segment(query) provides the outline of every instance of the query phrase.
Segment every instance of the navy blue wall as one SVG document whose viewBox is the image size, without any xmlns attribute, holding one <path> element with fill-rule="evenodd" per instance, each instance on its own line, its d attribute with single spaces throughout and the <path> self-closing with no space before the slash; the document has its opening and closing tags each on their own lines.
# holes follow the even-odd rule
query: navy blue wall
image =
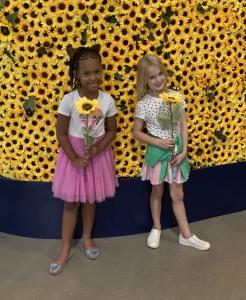
<svg viewBox="0 0 246 300">
<path fill-rule="evenodd" d="M 58 199 L 53 198 L 51 192 L 51 183 L 31 182 L 16 181 L 0 178 L 0 231 L 7 233 L 23 236 L 41 238 L 60 238 L 61 234 L 61 222 L 62 218 L 63 202 Z M 189 221 L 192 222 L 239 211 L 246 209 L 246 163 L 234 164 L 191 171 L 191 175 L 189 181 L 184 185 L 185 195 L 185 202 Z M 149 207 L 149 196 L 151 188 L 148 182 L 143 182 L 138 178 L 122 178 L 115 198 L 109 199 L 105 202 L 98 205 L 93 237 L 99 237 L 116 236 L 134 234 L 149 231 L 152 225 Z M 170 201 L 167 184 L 164 198 L 162 216 L 163 229 L 177 225 L 171 210 Z M 82 230 L 81 221 L 80 217 L 73 237 L 80 238 Z"/>
</svg>

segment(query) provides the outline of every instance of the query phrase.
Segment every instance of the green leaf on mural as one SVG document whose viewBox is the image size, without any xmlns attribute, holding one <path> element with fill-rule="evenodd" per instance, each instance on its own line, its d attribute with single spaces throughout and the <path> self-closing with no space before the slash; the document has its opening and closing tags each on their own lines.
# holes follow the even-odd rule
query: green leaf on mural
<svg viewBox="0 0 246 300">
<path fill-rule="evenodd" d="M 174 72 L 170 70 L 167 70 L 167 76 L 170 77 L 174 74 Z"/>
<path fill-rule="evenodd" d="M 173 11 L 172 11 L 171 7 L 168 7 L 165 13 L 164 11 L 162 14 L 162 17 L 168 25 L 171 24 L 171 16 L 176 13 Z"/>
<path fill-rule="evenodd" d="M 169 59 L 171 56 L 171 52 L 166 52 L 164 55 L 166 59 Z"/>
<path fill-rule="evenodd" d="M 116 17 L 114 16 L 116 15 L 113 15 L 105 17 L 106 22 L 111 23 L 118 24 L 118 21 Z"/>
<path fill-rule="evenodd" d="M 148 39 L 151 41 L 155 40 L 154 34 L 152 32 L 148 35 Z"/>
<path fill-rule="evenodd" d="M 27 100 L 25 100 L 25 102 L 23 104 L 23 108 L 25 109 L 26 113 L 28 116 L 32 116 L 34 113 L 36 107 L 35 102 L 36 97 L 34 96 L 29 96 Z"/>
<path fill-rule="evenodd" d="M 115 72 L 114 79 L 117 80 L 122 81 L 123 79 L 122 75 L 117 72 L 116 74 Z"/>
<path fill-rule="evenodd" d="M 0 0 L 0 9 L 4 8 L 4 0 Z"/>
<path fill-rule="evenodd" d="M 18 15 L 18 12 L 15 12 L 15 13 L 7 15 L 6 17 L 9 22 L 13 25 L 15 24 L 16 19 Z"/>
<path fill-rule="evenodd" d="M 83 14 L 81 18 L 84 23 L 88 25 L 89 23 L 89 19 L 87 15 L 85 14 Z"/>
<path fill-rule="evenodd" d="M 11 54 L 7 48 L 4 48 L 3 54 L 7 55 L 14 63 L 14 60 Z"/>
<path fill-rule="evenodd" d="M 139 34 L 135 34 L 137 35 L 133 35 L 133 39 L 137 44 L 141 39 L 141 38 Z"/>
<path fill-rule="evenodd" d="M 182 77 L 178 75 L 177 74 L 176 79 L 179 83 L 182 79 Z"/>
<path fill-rule="evenodd" d="M 156 47 L 155 50 L 156 50 L 157 54 L 161 54 L 164 47 L 164 44 L 161 45 Z"/>
<path fill-rule="evenodd" d="M 205 92 L 208 102 L 211 102 L 215 97 L 215 95 L 214 95 L 216 87 L 213 85 L 211 86 L 209 88 L 209 86 L 205 88 Z"/>
<path fill-rule="evenodd" d="M 81 32 L 81 39 L 85 44 L 87 41 L 87 31 L 85 30 Z"/>
<path fill-rule="evenodd" d="M 42 55 L 47 54 L 47 51 L 45 47 L 40 47 L 36 50 L 37 52 L 37 53 Z"/>
<path fill-rule="evenodd" d="M 128 65 L 124 65 L 125 69 L 125 73 L 129 73 L 131 71 L 132 67 Z"/>
<path fill-rule="evenodd" d="M 156 27 L 155 23 L 152 22 L 148 20 L 149 21 L 146 21 L 144 26 L 149 29 L 152 29 Z"/>
<path fill-rule="evenodd" d="M 127 106 L 124 104 L 120 104 L 119 107 L 122 112 L 128 111 L 127 110 Z"/>
<path fill-rule="evenodd" d="M 223 134 L 223 129 L 219 130 L 214 131 L 214 135 L 223 142 L 225 142 L 227 138 L 225 134 Z"/>
<path fill-rule="evenodd" d="M 164 33 L 164 34 L 163 38 L 165 43 L 169 42 L 168 41 L 168 37 L 167 33 Z"/>
<path fill-rule="evenodd" d="M 168 86 L 169 89 L 178 90 L 178 89 L 173 82 Z"/>
<path fill-rule="evenodd" d="M 206 13 L 208 11 L 213 7 L 209 6 L 206 6 L 206 3 L 204 2 L 200 3 L 197 5 L 197 11 L 202 14 Z"/>
</svg>

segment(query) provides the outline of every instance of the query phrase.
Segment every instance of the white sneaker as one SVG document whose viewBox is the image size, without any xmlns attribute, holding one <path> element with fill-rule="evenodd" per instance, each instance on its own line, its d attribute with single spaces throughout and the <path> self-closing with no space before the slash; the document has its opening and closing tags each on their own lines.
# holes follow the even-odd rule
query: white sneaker
<svg viewBox="0 0 246 300">
<path fill-rule="evenodd" d="M 158 248 L 159 246 L 160 238 L 161 234 L 161 230 L 155 229 L 153 228 L 149 234 L 148 238 L 147 239 L 147 243 L 148 247 L 153 248 Z"/>
<path fill-rule="evenodd" d="M 193 247 L 197 249 L 202 250 L 202 251 L 210 249 L 210 243 L 206 241 L 200 239 L 194 234 L 189 238 L 186 239 L 181 236 L 181 233 L 179 236 L 179 243 L 183 245 Z"/>
</svg>

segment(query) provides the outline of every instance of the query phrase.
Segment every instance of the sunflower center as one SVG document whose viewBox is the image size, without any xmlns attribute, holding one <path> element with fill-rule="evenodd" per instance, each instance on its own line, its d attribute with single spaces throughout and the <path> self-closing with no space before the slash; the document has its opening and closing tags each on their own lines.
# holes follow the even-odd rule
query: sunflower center
<svg viewBox="0 0 246 300">
<path fill-rule="evenodd" d="M 82 105 L 84 106 L 82 106 L 84 110 L 89 111 L 92 107 L 92 105 L 88 103 L 84 104 Z"/>
</svg>

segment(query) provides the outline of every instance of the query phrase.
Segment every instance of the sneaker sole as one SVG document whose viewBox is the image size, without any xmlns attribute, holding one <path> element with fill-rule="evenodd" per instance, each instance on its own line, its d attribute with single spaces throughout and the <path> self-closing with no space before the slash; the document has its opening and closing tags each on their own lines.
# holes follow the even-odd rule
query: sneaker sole
<svg viewBox="0 0 246 300">
<path fill-rule="evenodd" d="M 149 245 L 147 242 L 147 246 L 152 249 L 157 249 L 159 246 L 159 244 L 156 246 Z"/>
<path fill-rule="evenodd" d="M 190 244 L 179 240 L 179 243 L 182 245 L 190 247 L 203 251 L 209 250 L 211 247 L 210 245 L 208 248 L 203 249 Z"/>
</svg>

